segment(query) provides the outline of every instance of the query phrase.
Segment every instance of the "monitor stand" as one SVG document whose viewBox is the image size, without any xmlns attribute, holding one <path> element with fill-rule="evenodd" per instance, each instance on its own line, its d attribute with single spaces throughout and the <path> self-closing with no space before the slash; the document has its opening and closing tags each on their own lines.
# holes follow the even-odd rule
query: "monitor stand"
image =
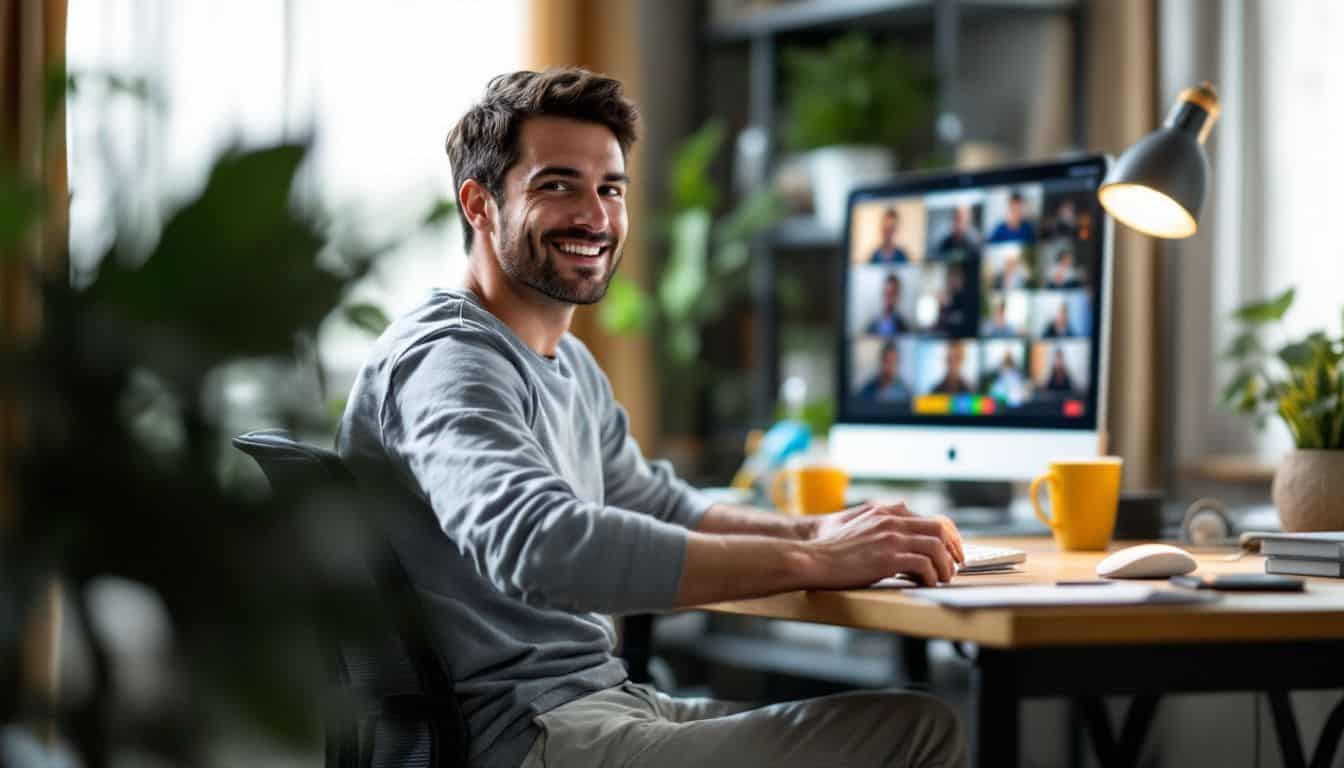
<svg viewBox="0 0 1344 768">
<path fill-rule="evenodd" d="M 1012 505 L 1014 498 L 1014 485 L 1005 481 L 945 481 L 943 491 L 948 501 L 948 513 L 966 533 L 978 533 L 980 528 L 999 531 L 1012 526 Z"/>
</svg>

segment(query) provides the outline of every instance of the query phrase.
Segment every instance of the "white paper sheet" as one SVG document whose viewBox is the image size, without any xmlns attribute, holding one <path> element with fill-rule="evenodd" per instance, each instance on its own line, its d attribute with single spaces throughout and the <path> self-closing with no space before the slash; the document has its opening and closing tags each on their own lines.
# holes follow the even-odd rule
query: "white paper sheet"
<svg viewBox="0 0 1344 768">
<path fill-rule="evenodd" d="M 911 590 L 910 594 L 950 607 L 967 608 L 1141 604 L 1153 600 L 1156 589 L 1148 585 L 1114 582 L 1095 585 L 1024 585 L 926 588 Z M 1205 598 L 1190 593 L 1192 599 L 1186 601 L 1184 593 L 1173 593 L 1174 601 L 1202 602 Z M 1162 590 L 1161 600 L 1166 601 L 1170 590 Z"/>
</svg>

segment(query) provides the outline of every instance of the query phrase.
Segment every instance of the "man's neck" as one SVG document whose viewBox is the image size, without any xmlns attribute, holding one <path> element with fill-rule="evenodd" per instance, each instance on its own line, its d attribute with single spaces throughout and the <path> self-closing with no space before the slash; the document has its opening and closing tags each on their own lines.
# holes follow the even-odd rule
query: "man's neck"
<svg viewBox="0 0 1344 768">
<path fill-rule="evenodd" d="M 556 301 L 525 285 L 517 284 L 502 271 L 494 254 L 481 247 L 473 247 L 462 286 L 475 294 L 488 311 L 507 325 L 529 348 L 546 357 L 553 357 L 560 340 L 569 329 L 574 310 L 573 305 Z"/>
</svg>

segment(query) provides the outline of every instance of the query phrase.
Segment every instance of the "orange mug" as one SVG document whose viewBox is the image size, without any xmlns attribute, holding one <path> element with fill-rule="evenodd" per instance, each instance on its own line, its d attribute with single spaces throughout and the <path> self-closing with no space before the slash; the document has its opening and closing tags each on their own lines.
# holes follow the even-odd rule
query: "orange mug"
<svg viewBox="0 0 1344 768">
<path fill-rule="evenodd" d="M 838 467 L 822 464 L 806 464 L 785 467 L 777 472 L 771 484 L 770 497 L 777 508 L 792 515 L 809 515 L 824 514 L 844 509 L 849 479 L 848 474 Z"/>
<path fill-rule="evenodd" d="M 1104 550 L 1110 542 L 1114 528 L 1118 503 L 1122 464 L 1121 457 L 1098 457 L 1094 458 L 1052 461 L 1047 472 L 1032 481 L 1029 493 L 1036 516 L 1050 527 L 1057 546 L 1064 551 L 1091 551 Z M 1048 485 L 1050 516 L 1044 513 L 1037 493 L 1042 483 Z"/>
</svg>

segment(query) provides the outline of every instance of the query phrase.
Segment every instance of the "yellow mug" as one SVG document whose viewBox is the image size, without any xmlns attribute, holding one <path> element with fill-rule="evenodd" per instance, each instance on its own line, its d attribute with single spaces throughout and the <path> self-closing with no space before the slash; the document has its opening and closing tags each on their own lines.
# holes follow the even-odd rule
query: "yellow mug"
<svg viewBox="0 0 1344 768">
<path fill-rule="evenodd" d="M 1029 492 L 1036 516 L 1051 528 L 1057 546 L 1062 550 L 1104 550 L 1111 540 L 1117 512 L 1122 464 L 1120 457 L 1097 457 L 1083 459 L 1052 461 L 1047 472 L 1032 481 Z M 1042 482 L 1048 485 L 1051 513 L 1048 518 L 1043 511 L 1037 493 Z"/>
<path fill-rule="evenodd" d="M 770 496 L 776 507 L 790 514 L 799 515 L 826 514 L 844 509 L 849 478 L 845 471 L 837 467 L 821 464 L 792 465 L 778 471 L 771 484 Z"/>
</svg>

